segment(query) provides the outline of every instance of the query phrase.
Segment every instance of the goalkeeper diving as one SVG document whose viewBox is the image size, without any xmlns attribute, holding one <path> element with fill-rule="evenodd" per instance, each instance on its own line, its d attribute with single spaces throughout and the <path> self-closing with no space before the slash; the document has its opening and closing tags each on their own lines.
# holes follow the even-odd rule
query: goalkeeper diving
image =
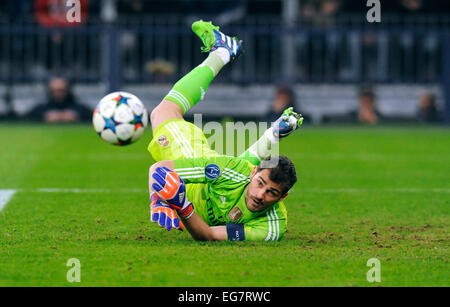
<svg viewBox="0 0 450 307">
<path fill-rule="evenodd" d="M 287 212 L 283 201 L 297 180 L 294 163 L 285 156 L 271 156 L 272 147 L 285 137 L 301 126 L 303 118 L 291 108 L 285 110 L 281 116 L 263 135 L 259 140 L 238 157 L 221 155 L 209 147 L 207 140 L 200 128 L 184 120 L 183 115 L 203 98 L 212 80 L 226 64 L 235 60 L 242 53 L 242 41 L 226 35 L 210 22 L 200 20 L 192 23 L 192 30 L 203 42 L 202 52 L 209 52 L 208 57 L 198 66 L 178 81 L 151 114 L 151 123 L 154 137 L 147 148 L 156 162 L 150 167 L 149 182 L 151 221 L 168 230 L 186 228 L 195 240 L 222 241 L 276 241 L 281 239 L 287 230 Z"/>
</svg>

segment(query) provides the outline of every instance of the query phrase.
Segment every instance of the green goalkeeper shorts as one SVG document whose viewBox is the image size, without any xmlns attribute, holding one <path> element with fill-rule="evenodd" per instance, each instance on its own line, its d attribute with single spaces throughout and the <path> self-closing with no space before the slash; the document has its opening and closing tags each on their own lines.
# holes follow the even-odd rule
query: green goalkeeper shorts
<svg viewBox="0 0 450 307">
<path fill-rule="evenodd" d="M 218 156 L 219 154 L 215 151 L 211 149 L 202 130 L 193 124 L 182 119 L 170 119 L 159 125 L 153 132 L 153 138 L 148 146 L 148 150 L 155 161 L 184 159 L 187 158 L 194 158 Z"/>
</svg>

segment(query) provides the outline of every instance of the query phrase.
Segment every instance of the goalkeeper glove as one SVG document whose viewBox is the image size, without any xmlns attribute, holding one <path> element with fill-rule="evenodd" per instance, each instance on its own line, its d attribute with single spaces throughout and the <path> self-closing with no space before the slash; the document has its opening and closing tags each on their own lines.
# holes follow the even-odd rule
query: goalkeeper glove
<svg viewBox="0 0 450 307">
<path fill-rule="evenodd" d="M 151 198 L 150 210 L 151 214 L 151 221 L 159 224 L 159 226 L 164 228 L 168 230 L 175 229 L 182 231 L 184 230 L 184 226 L 178 217 L 176 212 L 171 207 L 164 203 L 164 202 L 156 193 L 152 193 Z"/>
<path fill-rule="evenodd" d="M 302 115 L 294 112 L 292 106 L 283 112 L 280 118 L 276 120 L 271 128 L 266 131 L 268 138 L 274 143 L 278 143 L 279 139 L 286 137 L 302 125 L 303 119 Z"/>
<path fill-rule="evenodd" d="M 182 179 L 175 172 L 171 170 L 166 167 L 158 167 L 152 175 L 152 176 L 155 181 L 152 185 L 152 187 L 159 196 L 168 203 L 169 206 L 176 210 L 180 217 L 187 219 L 191 217 L 194 212 L 194 207 L 192 203 L 187 199 L 186 192 L 186 186 Z"/>
</svg>

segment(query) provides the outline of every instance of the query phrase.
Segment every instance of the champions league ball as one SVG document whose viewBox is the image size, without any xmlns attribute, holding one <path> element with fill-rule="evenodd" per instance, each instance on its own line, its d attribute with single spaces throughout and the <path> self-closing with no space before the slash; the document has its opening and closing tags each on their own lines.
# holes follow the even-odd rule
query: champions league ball
<svg viewBox="0 0 450 307">
<path fill-rule="evenodd" d="M 114 92 L 103 97 L 97 105 L 93 113 L 93 125 L 95 130 L 102 140 L 108 143 L 121 146 L 131 144 L 141 137 L 148 123 L 148 113 L 141 100 L 134 95 L 126 92 Z"/>
</svg>

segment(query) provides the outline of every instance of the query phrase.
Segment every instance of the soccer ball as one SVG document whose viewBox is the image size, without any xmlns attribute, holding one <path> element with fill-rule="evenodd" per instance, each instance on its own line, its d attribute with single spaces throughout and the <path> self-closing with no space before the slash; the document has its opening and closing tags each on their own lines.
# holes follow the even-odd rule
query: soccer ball
<svg viewBox="0 0 450 307">
<path fill-rule="evenodd" d="M 145 107 L 139 98 L 132 94 L 123 91 L 111 93 L 102 98 L 96 107 L 93 113 L 93 125 L 96 132 L 102 139 L 108 143 L 121 146 L 131 144 L 141 137 L 148 123 L 148 113 Z"/>
</svg>

